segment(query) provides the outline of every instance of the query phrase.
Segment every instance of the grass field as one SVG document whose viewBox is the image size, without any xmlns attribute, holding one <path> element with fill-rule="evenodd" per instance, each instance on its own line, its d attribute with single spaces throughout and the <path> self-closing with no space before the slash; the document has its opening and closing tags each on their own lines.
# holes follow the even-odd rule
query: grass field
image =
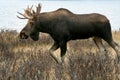
<svg viewBox="0 0 120 80">
<path fill-rule="evenodd" d="M 31 39 L 25 40 L 20 41 L 18 38 L 18 34 L 16 31 L 2 30 L 0 33 L 0 80 L 120 80 L 120 61 L 118 62 L 115 57 L 115 53 L 113 49 L 110 47 L 109 47 L 107 43 L 103 41 L 106 48 L 107 48 L 107 52 L 101 53 L 98 50 L 95 44 L 92 40 L 92 39 L 81 40 L 77 40 L 68 42 L 68 48 L 67 53 L 65 56 L 64 62 L 61 65 L 56 63 L 53 58 L 49 55 L 49 49 L 53 43 L 53 41 L 49 35 L 45 34 L 41 34 L 40 36 L 40 40 L 36 42 L 32 41 Z M 115 41 L 120 44 L 120 33 L 118 30 L 117 32 L 113 32 L 113 36 Z M 55 50 L 56 55 L 60 54 L 58 49 L 56 52 Z"/>
</svg>

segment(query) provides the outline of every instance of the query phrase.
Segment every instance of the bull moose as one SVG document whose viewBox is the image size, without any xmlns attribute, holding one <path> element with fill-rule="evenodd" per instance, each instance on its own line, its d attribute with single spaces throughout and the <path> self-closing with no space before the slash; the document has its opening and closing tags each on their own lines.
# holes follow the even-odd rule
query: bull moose
<svg viewBox="0 0 120 80">
<path fill-rule="evenodd" d="M 27 7 L 29 8 L 25 9 L 25 13 L 23 14 L 18 12 L 19 14 L 23 16 L 23 17 L 16 16 L 21 19 L 28 19 L 28 21 L 27 23 L 20 33 L 20 39 L 26 39 L 29 37 L 35 41 L 37 41 L 39 38 L 39 32 L 42 32 L 50 34 L 51 37 L 53 38 L 54 42 L 53 46 L 50 49 L 50 53 L 53 58 L 59 63 L 63 62 L 62 61 L 62 58 L 65 54 L 66 53 L 67 45 L 66 45 L 69 40 L 84 39 L 86 39 L 92 37 L 95 43 L 100 51 L 105 51 L 104 45 L 102 43 L 102 39 L 105 41 L 116 51 L 118 57 L 119 55 L 120 57 L 119 50 L 119 45 L 115 42 L 113 40 L 111 30 L 111 26 L 109 20 L 103 15 L 97 13 L 85 14 L 75 14 L 68 10 L 64 8 L 61 8 L 57 10 L 50 12 L 46 12 L 40 13 L 41 9 L 41 5 L 39 3 L 38 6 L 36 8 L 36 12 L 31 8 L 33 7 Z M 61 51 L 61 52 L 60 56 L 62 57 L 57 58 L 53 52 L 58 49 L 59 47 Z"/>
</svg>

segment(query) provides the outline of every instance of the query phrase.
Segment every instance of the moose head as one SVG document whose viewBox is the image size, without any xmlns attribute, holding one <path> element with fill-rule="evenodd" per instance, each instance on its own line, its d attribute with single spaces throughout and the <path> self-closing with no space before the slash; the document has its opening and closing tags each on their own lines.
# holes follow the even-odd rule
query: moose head
<svg viewBox="0 0 120 80">
<path fill-rule="evenodd" d="M 39 25 L 39 17 L 38 19 L 41 9 L 41 7 L 39 3 L 38 6 L 36 8 L 36 12 L 31 8 L 34 6 L 29 7 L 28 5 L 27 9 L 24 9 L 24 14 L 23 14 L 19 12 L 17 13 L 19 14 L 23 16 L 23 17 L 16 16 L 20 19 L 28 19 L 28 22 L 27 23 L 20 33 L 19 37 L 20 35 L 20 39 L 27 39 L 29 37 L 35 41 L 37 41 L 39 38 L 39 32 L 37 28 Z"/>
</svg>

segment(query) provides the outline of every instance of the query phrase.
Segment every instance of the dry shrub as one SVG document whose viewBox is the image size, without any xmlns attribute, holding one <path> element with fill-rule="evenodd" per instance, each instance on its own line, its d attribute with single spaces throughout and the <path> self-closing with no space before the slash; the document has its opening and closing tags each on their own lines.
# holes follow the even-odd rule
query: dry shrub
<svg viewBox="0 0 120 80">
<path fill-rule="evenodd" d="M 0 80 L 120 80 L 120 62 L 110 56 L 112 50 L 110 51 L 104 52 L 105 54 L 100 53 L 96 47 L 96 46 L 92 40 L 92 39 L 83 40 L 71 41 L 68 44 L 68 50 L 66 56 L 65 54 L 64 62 L 61 64 L 57 64 L 49 54 L 48 48 L 49 49 L 53 42 L 53 40 L 46 34 L 41 34 L 40 36 L 40 40 L 36 42 L 32 41 L 31 39 L 19 41 L 18 37 L 18 33 L 15 31 L 2 30 L 0 33 Z M 120 38 L 119 36 L 120 32 L 115 32 L 117 33 L 113 33 L 115 39 L 119 44 Z M 106 47 L 110 48 L 106 43 Z"/>
</svg>

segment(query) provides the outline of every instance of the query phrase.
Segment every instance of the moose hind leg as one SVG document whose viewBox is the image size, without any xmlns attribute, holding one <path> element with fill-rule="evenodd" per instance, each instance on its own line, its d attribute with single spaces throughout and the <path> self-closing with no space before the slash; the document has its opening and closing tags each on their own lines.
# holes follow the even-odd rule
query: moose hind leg
<svg viewBox="0 0 120 80">
<path fill-rule="evenodd" d="M 93 39 L 95 43 L 100 51 L 101 52 L 106 51 L 106 50 L 102 42 L 102 39 L 98 37 L 94 37 Z"/>
<path fill-rule="evenodd" d="M 112 40 L 108 40 L 110 41 L 107 41 L 110 46 L 114 49 L 118 57 L 120 57 L 120 53 L 118 44 Z"/>
<path fill-rule="evenodd" d="M 112 40 L 111 42 L 108 42 L 111 47 L 115 50 L 117 56 L 117 60 L 120 61 L 120 50 L 118 44 L 116 43 Z"/>
</svg>

